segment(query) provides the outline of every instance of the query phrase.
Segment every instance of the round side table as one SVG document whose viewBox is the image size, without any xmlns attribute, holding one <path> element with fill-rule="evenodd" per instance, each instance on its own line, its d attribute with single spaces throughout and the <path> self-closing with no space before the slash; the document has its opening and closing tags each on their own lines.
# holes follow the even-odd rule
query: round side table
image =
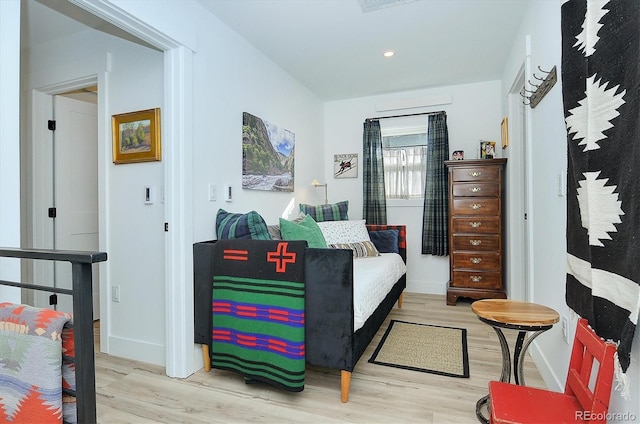
<svg viewBox="0 0 640 424">
<path fill-rule="evenodd" d="M 525 354 L 532 341 L 559 321 L 559 314 L 554 310 L 548 307 L 534 303 L 501 299 L 486 299 L 473 302 L 471 308 L 481 321 L 489 325 L 495 330 L 501 345 L 502 361 L 502 370 L 500 382 L 511 382 L 511 353 L 502 329 L 519 330 L 513 355 L 513 373 L 515 384 L 525 385 L 523 368 L 524 364 Z M 490 421 L 482 415 L 481 408 L 489 402 L 489 394 L 477 401 L 476 408 L 476 414 L 480 422 L 485 423 Z M 527 331 L 533 333 L 525 342 Z"/>
</svg>

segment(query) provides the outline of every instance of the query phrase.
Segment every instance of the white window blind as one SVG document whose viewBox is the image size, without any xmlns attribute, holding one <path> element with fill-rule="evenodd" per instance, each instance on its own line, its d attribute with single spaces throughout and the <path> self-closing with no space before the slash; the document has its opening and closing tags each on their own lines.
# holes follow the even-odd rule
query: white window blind
<svg viewBox="0 0 640 424">
<path fill-rule="evenodd" d="M 383 147 L 383 158 L 385 177 L 385 191 L 387 199 L 411 199 L 422 198 L 424 194 L 427 149 L 426 128 L 406 128 L 389 131 L 383 131 L 382 137 Z"/>
</svg>

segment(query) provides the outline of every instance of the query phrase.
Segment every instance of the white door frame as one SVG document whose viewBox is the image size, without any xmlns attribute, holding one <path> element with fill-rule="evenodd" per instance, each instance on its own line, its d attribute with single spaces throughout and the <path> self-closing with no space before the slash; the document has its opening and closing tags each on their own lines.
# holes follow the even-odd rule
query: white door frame
<svg viewBox="0 0 640 424">
<path fill-rule="evenodd" d="M 53 172 L 53 132 L 47 129 L 45 123 L 53 117 L 53 96 L 64 93 L 96 85 L 102 89 L 100 82 L 101 78 L 94 74 L 59 83 L 31 90 L 31 115 L 30 176 L 32 190 L 31 194 L 30 211 L 32 230 L 32 241 L 35 247 L 42 248 L 53 248 L 53 222 L 45 213 L 54 204 L 52 180 Z M 104 161 L 105 157 L 102 150 L 98 148 L 98 182 L 99 220 L 103 221 L 104 208 L 103 201 L 105 197 L 104 182 Z M 39 261 L 33 264 L 33 281 L 53 281 L 53 262 Z M 36 292 L 31 291 L 26 295 L 39 300 L 39 305 L 49 305 L 43 299 L 48 295 L 43 292 Z M 104 112 L 104 98 L 98 92 L 97 110 L 99 118 Z M 106 267 L 98 267 L 100 271 L 100 292 L 103 293 L 102 280 L 106 281 Z M 98 146 L 104 145 L 102 139 L 104 132 L 98 119 Z M 99 238 L 102 249 L 104 235 L 103 226 L 99 224 Z M 101 315 L 103 319 L 101 301 Z"/>
<path fill-rule="evenodd" d="M 166 335 L 165 345 L 166 357 L 166 374 L 171 377 L 185 378 L 201 367 L 196 358 L 202 359 L 193 341 L 193 276 L 192 253 L 193 234 L 191 177 L 192 149 L 192 51 L 167 35 L 106 0 L 69 0 L 74 4 L 157 47 L 164 51 L 164 95 L 162 128 L 163 140 L 163 158 L 165 169 L 165 220 L 169 227 L 165 241 L 165 293 L 166 315 L 165 319 Z M 108 120 L 108 112 L 102 118 Z M 107 238 L 109 232 L 107 216 Z M 105 292 L 100 293 L 106 298 Z"/>
<path fill-rule="evenodd" d="M 520 93 L 525 84 L 525 76 L 530 74 L 530 63 L 529 42 L 528 37 L 525 43 L 525 58 L 506 95 L 508 121 L 509 145 L 508 181 L 509 209 L 508 223 L 509 233 L 509 276 L 508 289 L 509 297 L 516 300 L 532 301 L 533 297 L 532 254 L 532 218 L 530 209 L 532 188 L 531 187 L 531 130 L 530 125 L 531 119 L 531 108 L 523 104 L 524 100 Z"/>
</svg>

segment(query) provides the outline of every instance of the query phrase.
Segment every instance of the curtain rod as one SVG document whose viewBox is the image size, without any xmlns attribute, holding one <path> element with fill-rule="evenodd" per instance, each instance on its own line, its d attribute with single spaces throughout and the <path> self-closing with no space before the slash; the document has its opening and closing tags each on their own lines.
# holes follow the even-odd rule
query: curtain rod
<svg viewBox="0 0 640 424">
<path fill-rule="evenodd" d="M 427 112 L 408 114 L 390 116 L 386 116 L 370 118 L 366 118 L 364 122 L 368 122 L 383 119 L 394 118 L 407 117 L 423 115 L 429 115 L 433 114 L 446 113 L 445 111 L 437 111 L 435 112 Z"/>
</svg>

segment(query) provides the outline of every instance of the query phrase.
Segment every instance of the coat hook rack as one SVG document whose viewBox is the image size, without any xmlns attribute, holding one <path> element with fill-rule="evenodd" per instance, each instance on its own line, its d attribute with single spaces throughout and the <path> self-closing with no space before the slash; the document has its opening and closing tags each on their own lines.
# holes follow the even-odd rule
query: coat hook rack
<svg viewBox="0 0 640 424">
<path fill-rule="evenodd" d="M 530 80 L 527 81 L 533 89 L 532 91 L 524 87 L 520 92 L 520 94 L 523 98 L 523 104 L 532 106 L 530 107 L 534 109 L 557 82 L 557 71 L 555 66 L 549 71 L 545 71 L 538 65 L 538 70 L 547 75 L 542 78 L 533 73 L 533 78 L 541 83 L 535 84 Z"/>
</svg>

